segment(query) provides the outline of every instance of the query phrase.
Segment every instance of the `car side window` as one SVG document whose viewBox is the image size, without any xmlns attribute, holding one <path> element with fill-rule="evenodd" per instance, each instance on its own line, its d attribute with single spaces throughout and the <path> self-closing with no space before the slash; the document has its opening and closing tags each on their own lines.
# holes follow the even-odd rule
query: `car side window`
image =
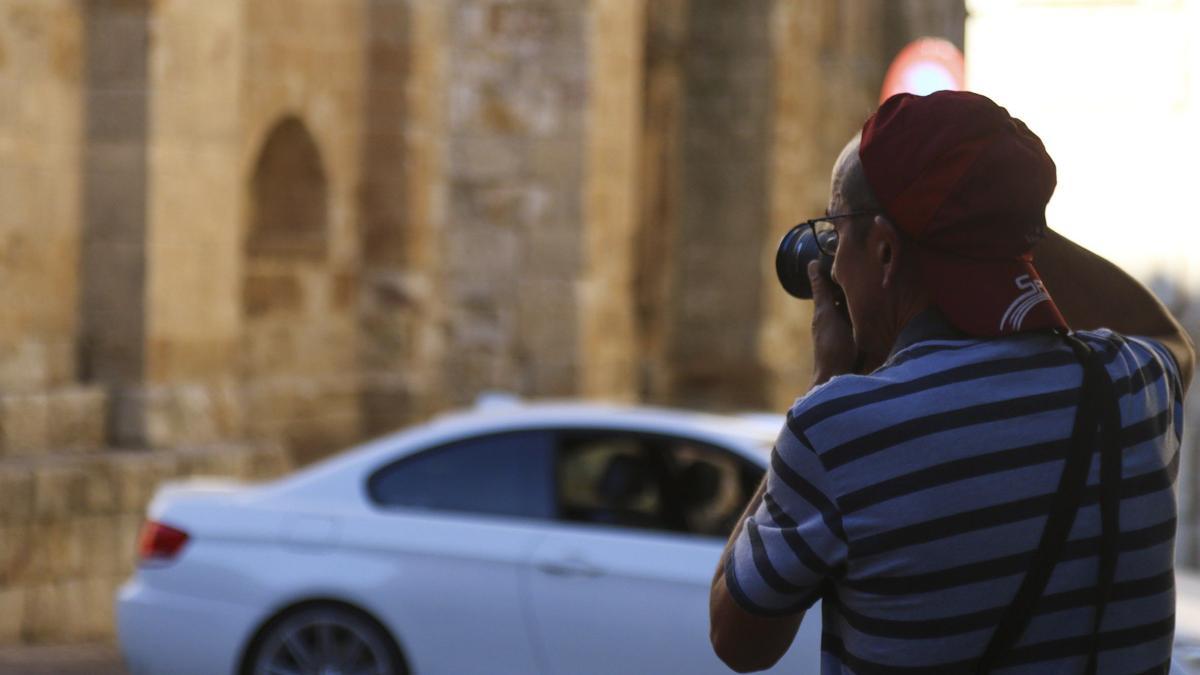
<svg viewBox="0 0 1200 675">
<path fill-rule="evenodd" d="M 762 476 L 762 469 L 726 450 L 683 438 L 605 431 L 565 434 L 560 437 L 557 454 L 558 514 L 562 520 L 721 537 L 729 533 Z"/>
<path fill-rule="evenodd" d="M 368 480 L 368 492 L 373 501 L 382 506 L 535 518 L 551 518 L 553 513 L 551 461 L 553 448 L 551 433 L 542 431 L 523 431 L 489 435 L 463 440 L 417 453 L 380 469 Z"/>
</svg>

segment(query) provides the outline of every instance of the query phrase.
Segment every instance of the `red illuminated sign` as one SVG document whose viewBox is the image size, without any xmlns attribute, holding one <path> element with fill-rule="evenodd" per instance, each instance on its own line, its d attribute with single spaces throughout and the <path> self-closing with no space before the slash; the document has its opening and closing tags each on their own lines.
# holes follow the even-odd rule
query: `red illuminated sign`
<svg viewBox="0 0 1200 675">
<path fill-rule="evenodd" d="M 880 99 L 880 103 L 896 93 L 903 92 L 924 95 L 941 90 L 960 90 L 964 88 L 964 57 L 953 43 L 939 38 L 921 38 L 907 45 L 894 59 L 885 76 Z"/>
</svg>

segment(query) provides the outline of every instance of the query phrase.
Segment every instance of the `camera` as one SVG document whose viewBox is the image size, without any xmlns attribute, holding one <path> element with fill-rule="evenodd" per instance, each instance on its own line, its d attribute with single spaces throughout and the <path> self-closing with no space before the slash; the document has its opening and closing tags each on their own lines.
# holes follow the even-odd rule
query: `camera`
<svg viewBox="0 0 1200 675">
<path fill-rule="evenodd" d="M 811 228 L 804 223 L 791 229 L 782 239 L 779 245 L 776 257 L 776 272 L 782 286 L 792 296 L 803 299 L 812 299 L 813 293 L 807 270 L 808 264 L 814 260 L 819 261 L 819 269 L 821 274 L 832 283 L 831 277 L 832 257 L 820 251 Z M 833 285 L 839 296 L 841 290 Z"/>
</svg>

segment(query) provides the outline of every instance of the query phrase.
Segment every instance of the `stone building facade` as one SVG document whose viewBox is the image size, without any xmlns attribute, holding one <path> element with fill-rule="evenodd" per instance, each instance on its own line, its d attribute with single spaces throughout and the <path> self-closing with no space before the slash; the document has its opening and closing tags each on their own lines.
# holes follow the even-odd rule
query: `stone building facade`
<svg viewBox="0 0 1200 675">
<path fill-rule="evenodd" d="M 887 61 L 909 38 L 940 34 L 962 44 L 965 9 L 957 0 L 0 0 L 0 419 L 0 642 L 86 639 L 110 636 L 112 591 L 129 572 L 140 515 L 157 482 L 206 472 L 258 479 L 498 389 L 530 397 L 588 397 L 723 409 L 781 409 L 807 387 L 807 307 L 778 291 L 771 262 L 778 237 L 795 221 L 823 210 L 830 163 L 875 104 Z"/>
</svg>

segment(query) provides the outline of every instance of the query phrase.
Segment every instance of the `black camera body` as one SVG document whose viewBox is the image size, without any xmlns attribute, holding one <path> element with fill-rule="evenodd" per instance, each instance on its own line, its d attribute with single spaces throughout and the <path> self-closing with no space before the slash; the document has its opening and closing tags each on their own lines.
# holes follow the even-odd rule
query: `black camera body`
<svg viewBox="0 0 1200 675">
<path fill-rule="evenodd" d="M 782 239 L 779 245 L 776 257 L 776 272 L 782 286 L 792 296 L 803 299 L 812 299 L 813 293 L 807 270 L 808 264 L 814 260 L 818 260 L 820 273 L 832 282 L 831 277 L 832 257 L 824 253 L 819 249 L 812 229 L 803 223 L 791 229 Z"/>
</svg>

